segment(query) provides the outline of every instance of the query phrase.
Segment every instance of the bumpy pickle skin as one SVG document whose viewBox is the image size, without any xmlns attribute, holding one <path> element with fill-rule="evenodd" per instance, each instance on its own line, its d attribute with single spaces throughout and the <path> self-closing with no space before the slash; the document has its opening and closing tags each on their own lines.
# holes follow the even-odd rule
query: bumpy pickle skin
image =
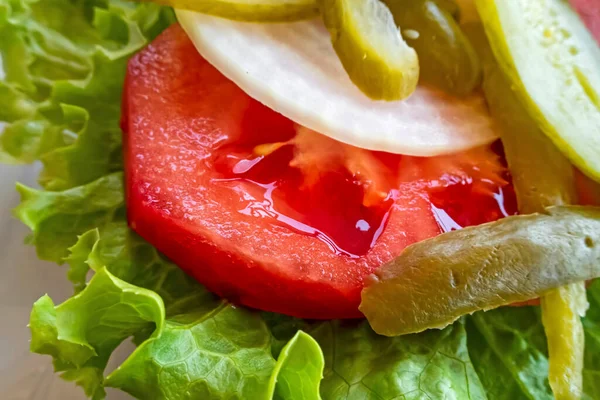
<svg viewBox="0 0 600 400">
<path fill-rule="evenodd" d="M 591 178 L 600 181 L 600 48 L 582 21 L 566 0 L 475 0 L 480 15 L 492 48 L 500 67 L 514 88 L 523 105 L 542 130 L 571 162 Z"/>
<path fill-rule="evenodd" d="M 406 42 L 417 52 L 420 63 L 420 76 L 421 82 L 431 85 L 451 94 L 462 96 L 469 94 L 480 85 L 481 77 L 481 67 L 476 53 L 469 40 L 463 33 L 460 26 L 453 16 L 448 6 L 435 0 L 383 0 L 391 11 L 397 25 L 405 32 L 416 32 L 416 35 L 405 35 Z"/>
<path fill-rule="evenodd" d="M 492 114 L 498 123 L 507 161 L 512 175 L 520 212 L 526 214 L 543 211 L 548 206 L 577 203 L 574 168 L 539 128 L 536 122 L 530 117 L 517 96 L 512 90 L 510 83 L 497 63 L 487 41 L 483 27 L 475 22 L 465 27 L 479 53 L 484 68 L 483 89 Z M 582 376 L 584 349 L 584 334 L 581 319 L 587 308 L 587 302 L 584 282 L 579 282 L 551 290 L 541 298 L 542 312 L 542 319 L 548 341 L 549 359 L 549 382 L 557 400 L 573 400 L 580 399 L 582 394 Z"/>
<path fill-rule="evenodd" d="M 380 268 L 368 278 L 362 293 L 361 310 L 377 333 L 388 336 L 394 336 L 418 332 L 433 328 L 443 328 L 463 315 L 536 298 L 558 287 L 594 278 L 600 276 L 600 208 L 583 206 L 559 206 L 546 209 L 545 213 L 513 216 L 490 223 L 449 232 L 407 247 L 399 257 Z"/>
<path fill-rule="evenodd" d="M 419 61 L 416 53 L 403 39 L 388 8 L 380 0 L 319 0 L 323 20 L 331 36 L 333 46 L 343 66 L 353 83 L 365 94 L 372 99 L 391 101 L 405 99 L 413 93 L 419 80 Z"/>
<path fill-rule="evenodd" d="M 193 11 L 233 20 L 248 22 L 285 22 L 303 20 L 309 19 L 318 16 L 319 12 L 318 6 L 315 0 L 140 0 L 143 1 L 148 1 L 180 9 Z"/>
</svg>

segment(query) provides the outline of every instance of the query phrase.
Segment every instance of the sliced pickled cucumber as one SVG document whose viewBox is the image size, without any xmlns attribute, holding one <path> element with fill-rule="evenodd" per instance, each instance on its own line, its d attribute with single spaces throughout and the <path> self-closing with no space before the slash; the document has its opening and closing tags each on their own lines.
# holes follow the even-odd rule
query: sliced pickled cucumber
<svg viewBox="0 0 600 400">
<path fill-rule="evenodd" d="M 533 299 L 559 286 L 590 279 L 600 276 L 600 208 L 579 206 L 560 206 L 550 208 L 543 214 L 511 216 L 495 222 L 446 233 L 407 247 L 399 257 L 380 268 L 368 278 L 366 286 L 363 290 L 360 308 L 375 331 L 383 335 L 392 336 L 419 332 L 431 328 L 443 328 L 463 315 L 504 305 Z"/>
<path fill-rule="evenodd" d="M 584 331 L 581 319 L 585 314 L 588 307 L 584 282 L 578 282 L 555 289 L 544 295 L 541 299 L 542 319 L 548 343 L 549 363 L 549 379 L 550 385 L 557 400 L 578 400 L 582 398 L 584 355 Z"/>
<path fill-rule="evenodd" d="M 419 75 L 419 61 L 416 53 L 403 39 L 388 8 L 378 0 L 320 0 L 321 11 L 324 22 L 330 33 L 333 46 L 351 80 L 364 93 L 374 100 L 401 100 L 411 95 L 417 86 Z"/>
<path fill-rule="evenodd" d="M 456 0 L 458 6 L 460 10 L 460 20 L 461 24 L 463 24 L 471 22 L 480 21 L 480 19 L 475 4 L 475 0 Z"/>
<path fill-rule="evenodd" d="M 479 85 L 481 77 L 481 68 L 477 55 L 468 39 L 463 33 L 459 25 L 447 8 L 443 7 L 438 0 L 383 0 L 392 13 L 396 24 L 404 30 L 416 31 L 419 35 L 405 35 L 406 42 L 417 52 L 420 64 L 420 78 L 422 82 L 428 83 L 449 93 L 457 95 L 465 95 L 471 92 Z"/>
<path fill-rule="evenodd" d="M 536 122 L 530 117 L 511 87 L 510 83 L 498 65 L 490 48 L 481 23 L 474 23 L 463 27 L 471 38 L 479 54 L 484 66 L 484 77 L 483 88 L 491 112 L 500 125 L 501 136 L 511 173 L 520 211 L 524 213 L 542 212 L 547 206 L 574 203 L 578 200 L 573 167 L 539 128 Z M 580 318 L 587 308 L 587 302 L 584 282 L 579 282 L 552 290 L 541 298 L 542 310 L 542 318 L 548 342 L 549 358 L 549 381 L 556 398 L 560 400 L 576 400 L 581 398 L 583 378 L 582 374 L 584 350 L 583 326 Z"/>
<path fill-rule="evenodd" d="M 483 89 L 491 113 L 500 128 L 499 132 L 511 173 L 518 202 L 519 211 L 524 214 L 539 212 L 550 206 L 577 203 L 577 196 L 572 165 L 569 161 L 546 136 L 535 121 L 529 114 L 494 57 L 480 22 L 464 24 L 463 29 L 471 40 L 478 53 L 484 70 Z"/>
<path fill-rule="evenodd" d="M 144 1 L 149 1 L 179 9 L 189 10 L 238 21 L 257 22 L 281 22 L 301 20 L 307 19 L 315 17 L 319 14 L 317 3 L 313 0 L 141 0 Z"/>
<path fill-rule="evenodd" d="M 586 174 L 596 180 L 600 181 L 600 49 L 588 30 L 566 0 L 475 0 L 496 58 L 527 110 L 544 132 L 555 144 L 561 152 Z"/>
</svg>

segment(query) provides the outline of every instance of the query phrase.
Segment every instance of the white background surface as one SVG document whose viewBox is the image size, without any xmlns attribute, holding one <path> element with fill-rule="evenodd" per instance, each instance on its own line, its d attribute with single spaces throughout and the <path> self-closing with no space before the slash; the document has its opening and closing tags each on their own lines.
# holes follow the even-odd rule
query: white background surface
<svg viewBox="0 0 600 400">
<path fill-rule="evenodd" d="M 16 181 L 35 187 L 38 169 L 34 167 L 13 166 L 0 165 L 0 400 L 76 400 L 85 399 L 82 389 L 77 387 L 73 383 L 64 381 L 54 374 L 50 357 L 29 353 L 29 341 L 30 335 L 27 325 L 32 304 L 45 293 L 49 294 L 57 305 L 72 294 L 72 288 L 66 277 L 66 267 L 38 260 L 36 256 L 34 247 L 25 245 L 23 241 L 30 230 L 12 216 L 11 211 L 19 202 L 19 196 L 15 189 Z M 119 392 L 108 390 L 108 400 L 120 400 L 131 398 Z"/>
</svg>

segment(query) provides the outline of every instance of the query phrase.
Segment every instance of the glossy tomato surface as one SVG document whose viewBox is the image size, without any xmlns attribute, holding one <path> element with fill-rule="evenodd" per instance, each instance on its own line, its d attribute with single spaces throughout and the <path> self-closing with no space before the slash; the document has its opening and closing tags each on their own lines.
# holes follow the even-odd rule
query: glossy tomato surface
<svg viewBox="0 0 600 400">
<path fill-rule="evenodd" d="M 358 307 L 364 277 L 395 257 L 408 245 L 461 226 L 486 222 L 514 212 L 514 200 L 498 155 L 488 148 L 460 155 L 426 159 L 370 152 L 334 142 L 313 132 L 303 137 L 293 122 L 253 100 L 203 59 L 180 27 L 175 24 L 130 61 L 125 88 L 123 118 L 128 216 L 131 227 L 209 289 L 233 302 L 260 309 L 307 318 L 352 318 L 361 316 Z"/>
</svg>

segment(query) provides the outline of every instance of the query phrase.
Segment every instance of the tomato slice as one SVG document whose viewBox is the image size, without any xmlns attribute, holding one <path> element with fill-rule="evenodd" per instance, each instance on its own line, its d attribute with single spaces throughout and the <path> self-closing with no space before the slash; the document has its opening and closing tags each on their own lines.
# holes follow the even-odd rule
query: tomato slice
<svg viewBox="0 0 600 400">
<path fill-rule="evenodd" d="M 462 225 L 483 223 L 515 212 L 514 199 L 498 155 L 489 149 L 477 149 L 466 154 L 426 159 L 366 151 L 323 139 L 320 150 L 302 140 L 294 123 L 252 99 L 202 58 L 179 26 L 174 25 L 130 61 L 124 97 L 123 121 L 128 212 L 130 226 L 183 269 L 215 293 L 237 303 L 256 308 L 300 317 L 324 319 L 361 317 L 358 307 L 364 277 L 399 254 L 408 245 Z"/>
</svg>

